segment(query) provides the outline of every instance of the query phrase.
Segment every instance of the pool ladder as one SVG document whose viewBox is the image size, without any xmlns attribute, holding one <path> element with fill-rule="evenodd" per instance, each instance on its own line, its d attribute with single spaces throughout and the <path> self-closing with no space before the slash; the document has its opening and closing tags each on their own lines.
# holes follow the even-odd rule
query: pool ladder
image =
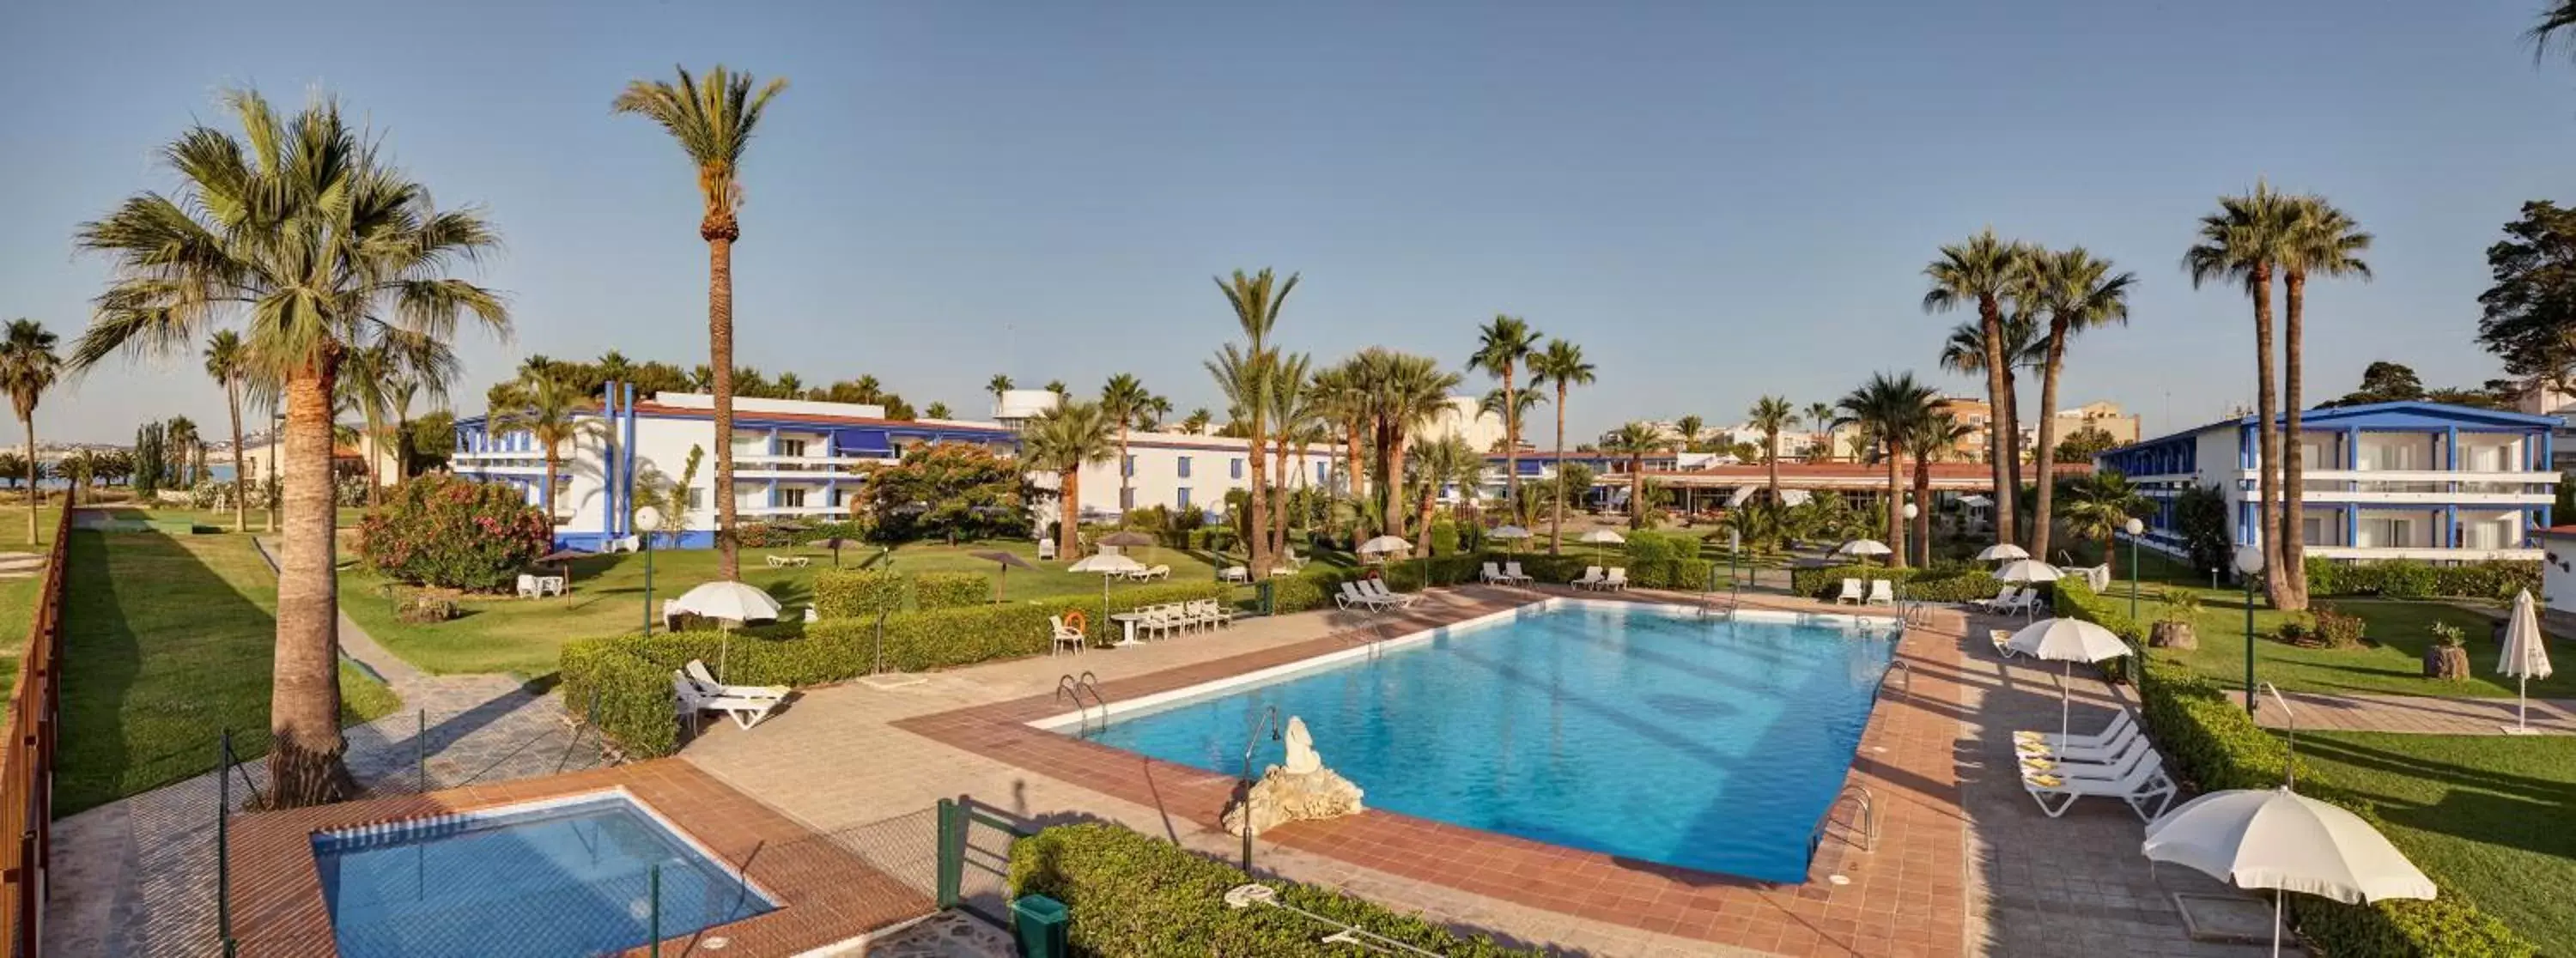
<svg viewBox="0 0 2576 958">
<path fill-rule="evenodd" d="M 1896 676 L 1901 672 L 1903 678 L 1901 690 L 1907 698 L 1911 697 L 1911 679 L 1914 672 L 1909 662 L 1901 659 L 1891 660 L 1888 668 L 1883 672 L 1878 687 L 1878 694 L 1883 696 L 1889 679 Z"/>
<path fill-rule="evenodd" d="M 1874 795 L 1868 787 L 1857 783 L 1846 785 L 1829 806 L 1812 831 L 1809 844 L 1811 856 L 1830 832 L 1834 810 L 1848 800 L 1856 801 L 1858 806 L 1858 826 L 1857 841 L 1847 832 L 1844 840 L 1866 853 L 1873 851 L 1877 832 L 1876 809 Z"/>
<path fill-rule="evenodd" d="M 1099 727 L 1105 729 L 1108 716 L 1107 704 L 1096 683 L 1096 676 L 1089 670 L 1077 675 L 1068 673 L 1060 677 L 1055 696 L 1058 700 L 1070 698 L 1076 706 L 1080 722 L 1077 732 L 1078 737 L 1087 737 L 1093 730 L 1090 716 L 1093 705 L 1099 710 Z M 1086 706 L 1083 696 L 1087 692 L 1092 703 Z"/>
</svg>

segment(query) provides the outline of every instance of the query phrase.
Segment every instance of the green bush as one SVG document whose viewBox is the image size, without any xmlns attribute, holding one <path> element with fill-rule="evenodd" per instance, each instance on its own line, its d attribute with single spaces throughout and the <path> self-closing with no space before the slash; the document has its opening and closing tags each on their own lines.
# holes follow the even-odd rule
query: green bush
<svg viewBox="0 0 2576 958">
<path fill-rule="evenodd" d="M 385 492 L 382 502 L 360 521 L 360 556 L 373 570 L 397 582 L 474 591 L 501 591 L 552 544 L 551 530 L 541 511 L 526 504 L 522 493 L 512 487 L 434 474 L 407 481 Z"/>
<path fill-rule="evenodd" d="M 1456 556 L 1460 550 L 1460 533 L 1457 523 L 1448 519 L 1441 519 L 1434 522 L 1430 534 L 1430 554 L 1435 557 Z"/>
<path fill-rule="evenodd" d="M 2319 605 L 2313 613 L 2313 635 L 2330 648 L 2345 649 L 2359 648 L 2362 644 L 2367 622 L 2359 616 L 2341 613 L 2329 606 Z"/>
<path fill-rule="evenodd" d="M 821 618 L 872 618 L 881 612 L 901 610 L 906 602 L 908 581 L 902 574 L 887 570 L 836 569 L 818 573 L 814 580 L 814 606 Z"/>
<path fill-rule="evenodd" d="M 1078 956 L 1221 955 L 1236 958 L 1316 955 L 1330 949 L 1316 943 L 1322 928 L 1311 919 L 1277 908 L 1232 908 L 1223 902 L 1225 891 L 1248 882 L 1242 870 L 1112 824 L 1087 823 L 1050 828 L 1013 844 L 1009 885 L 1013 897 L 1042 894 L 1067 905 L 1072 952 Z M 1320 887 L 1272 880 L 1281 903 L 1435 953 L 1460 958 L 1542 954 L 1508 948 L 1482 937 L 1467 938 L 1433 922 Z"/>
<path fill-rule="evenodd" d="M 2537 594 L 2541 588 L 2540 562 L 2533 560 L 2495 560 L 2440 566 L 2417 560 L 2389 560 L 2344 564 L 2313 556 L 2305 562 L 2311 595 L 2373 595 L 2402 599 L 2449 597 L 2509 599 L 2518 591 L 2529 590 Z"/>
<path fill-rule="evenodd" d="M 1079 610 L 1099 643 L 1114 639 L 1117 627 L 1104 612 L 1099 597 L 1069 596 L 1028 603 L 991 604 L 895 613 L 886 618 L 880 647 L 875 617 L 844 618 L 739 631 L 728 637 L 712 629 L 582 640 L 565 645 L 559 661 L 568 703 L 584 703 L 598 695 L 601 731 L 637 758 L 669 754 L 676 746 L 670 673 L 690 660 L 723 661 L 726 682 L 803 687 L 845 680 L 873 672 L 881 652 L 887 669 L 915 671 L 963 666 L 985 661 L 1042 654 L 1051 648 L 1050 616 Z M 1230 597 L 1229 587 L 1215 582 L 1179 582 L 1114 589 L 1107 612 L 1126 612 L 1140 606 Z"/>
<path fill-rule="evenodd" d="M 2306 762 L 2295 759 L 2282 738 L 2260 728 L 2241 704 L 2229 698 L 2222 686 L 2185 665 L 2149 654 L 2139 668 L 2140 715 L 2174 777 L 2198 791 L 2274 788 L 2282 784 L 2286 770 L 2294 770 L 2300 793 L 2345 807 L 2375 825 L 2381 824 L 2375 806 L 2321 779 Z M 2452 958 L 2531 958 L 2538 948 L 2468 901 L 2438 875 L 2431 875 L 2445 896 L 2433 901 L 2394 901 L 2356 907 L 2313 896 L 2292 895 L 2289 904 L 2301 933 L 2323 954 Z M 2058 613 L 2098 623 L 2136 644 L 2140 629 L 2076 580 L 2060 580 L 2057 597 Z"/>
<path fill-rule="evenodd" d="M 1799 569 L 1792 572 L 1793 594 L 1830 601 L 1840 595 L 1841 581 L 1846 578 L 1891 580 L 1899 598 L 1910 601 L 1961 602 L 1992 599 L 2004 585 L 1984 569 L 1975 567 L 1893 568 L 1878 566 L 1849 565 L 1836 567 Z"/>
<path fill-rule="evenodd" d="M 991 580 L 981 573 L 957 571 L 953 572 L 924 572 L 913 576 L 914 602 L 919 609 L 926 610 L 978 606 L 990 603 L 993 591 Z"/>
</svg>

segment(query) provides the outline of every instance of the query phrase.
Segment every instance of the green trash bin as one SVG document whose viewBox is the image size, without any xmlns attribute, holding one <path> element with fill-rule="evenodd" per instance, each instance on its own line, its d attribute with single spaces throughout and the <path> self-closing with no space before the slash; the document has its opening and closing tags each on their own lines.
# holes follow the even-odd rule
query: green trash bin
<svg viewBox="0 0 2576 958">
<path fill-rule="evenodd" d="M 1257 583 L 1257 606 L 1259 614 L 1265 616 L 1274 614 L 1273 596 L 1273 582 L 1266 578 Z"/>
<path fill-rule="evenodd" d="M 1068 942 L 1069 914 L 1063 904 L 1045 895 L 1026 895 L 1011 902 L 1014 935 L 1021 958 L 1066 958 L 1070 954 Z"/>
</svg>

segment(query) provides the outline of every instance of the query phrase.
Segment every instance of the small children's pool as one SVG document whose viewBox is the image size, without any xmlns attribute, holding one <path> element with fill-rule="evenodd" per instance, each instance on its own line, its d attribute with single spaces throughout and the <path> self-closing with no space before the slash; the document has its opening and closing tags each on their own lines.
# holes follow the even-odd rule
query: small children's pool
<svg viewBox="0 0 2576 958">
<path fill-rule="evenodd" d="M 319 834 L 312 841 L 340 955 L 348 958 L 528 958 L 614 954 L 647 944 L 651 934 L 652 868 L 659 866 L 660 934 L 667 938 L 775 910 L 771 899 L 622 792 L 596 794 L 462 815 Z"/>
<path fill-rule="evenodd" d="M 1228 775 L 1241 773 L 1248 726 L 1268 707 L 1305 720 L 1324 763 L 1365 789 L 1367 806 L 1639 860 L 1786 883 L 1806 880 L 1815 826 L 1841 789 L 1898 635 L 1890 620 L 1757 613 L 1705 619 L 1679 608 L 1557 601 L 1442 630 L 1371 656 L 1355 649 L 1340 660 L 1138 704 L 1097 733 L 1101 743 Z M 1252 770 L 1283 760 L 1282 746 L 1265 738 L 1257 746 Z"/>
</svg>

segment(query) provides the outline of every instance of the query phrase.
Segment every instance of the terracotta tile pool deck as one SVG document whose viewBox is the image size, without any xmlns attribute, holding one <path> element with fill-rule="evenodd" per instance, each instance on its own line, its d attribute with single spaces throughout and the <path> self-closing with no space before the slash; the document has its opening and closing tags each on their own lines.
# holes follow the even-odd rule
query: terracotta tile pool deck
<svg viewBox="0 0 2576 958">
<path fill-rule="evenodd" d="M 1895 653 L 1913 672 L 1904 689 L 1883 696 L 1871 714 L 1847 781 L 1868 788 L 1877 803 L 1877 838 L 1870 852 L 1830 838 L 1820 848 L 1803 885 L 1778 885 L 1573 849 L 1375 809 L 1345 819 L 1291 824 L 1260 835 L 1261 840 L 1393 875 L 1521 905 L 1724 945 L 1788 955 L 1949 956 L 1967 954 L 1967 824 L 1954 752 L 1961 730 L 1960 613 L 1942 609 L 1906 631 Z M 1236 785 L 1233 777 L 1150 758 L 1027 725 L 1066 712 L 1060 701 L 1041 695 L 897 720 L 894 726 L 1043 775 L 1214 828 Z M 1102 684 L 1106 699 L 1117 701 L 1178 689 L 1351 648 L 1374 630 L 1354 630 Z M 1393 617 L 1404 634 L 1525 605 L 1523 598 L 1490 600 Z M 1837 803 L 1831 828 L 1839 836 L 1855 830 L 1854 803 Z M 1838 611 L 1818 603 L 1770 601 L 1746 605 L 1788 611 Z M 1652 594 L 1627 597 L 1635 601 L 1672 601 Z"/>
<path fill-rule="evenodd" d="M 766 914 L 663 940 L 663 954 L 693 954 L 698 938 L 722 936 L 730 954 L 786 955 L 841 942 L 934 911 L 931 901 L 843 848 L 681 760 L 665 759 L 536 779 L 242 816 L 232 825 L 234 928 L 246 958 L 332 958 L 338 954 L 312 845 L 314 834 L 361 825 L 395 822 L 621 788 L 769 893 L 780 907 Z M 649 953 L 641 946 L 624 952 L 630 957 Z"/>
</svg>

